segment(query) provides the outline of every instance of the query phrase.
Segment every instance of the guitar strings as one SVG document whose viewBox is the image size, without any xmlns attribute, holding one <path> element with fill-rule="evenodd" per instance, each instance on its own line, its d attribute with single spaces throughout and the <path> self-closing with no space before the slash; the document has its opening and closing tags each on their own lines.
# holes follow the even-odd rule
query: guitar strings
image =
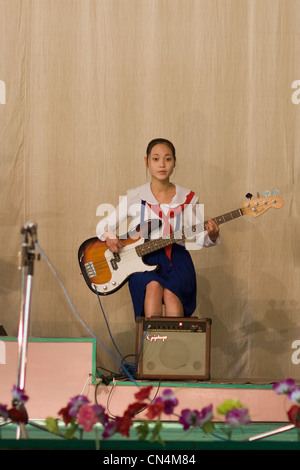
<svg viewBox="0 0 300 470">
<path fill-rule="evenodd" d="M 127 245 L 122 249 L 120 250 L 119 254 L 121 258 L 121 261 L 127 261 L 131 258 L 133 254 L 141 257 L 151 252 L 165 247 L 169 245 L 166 241 L 170 236 L 170 241 L 170 245 L 174 243 L 183 241 L 195 234 L 195 230 L 198 228 L 194 226 L 192 229 L 187 229 L 179 230 L 170 234 L 165 237 L 150 240 L 150 241 L 139 244 L 135 247 L 135 243 Z M 112 252 L 110 259 L 108 259 L 102 256 L 100 259 L 94 258 L 92 262 L 95 269 L 101 269 L 107 266 L 109 261 L 114 261 L 113 253 Z M 152 248 L 154 245 L 154 249 L 149 250 L 148 242 Z M 201 233 L 198 230 L 197 233 Z M 201 228 L 203 225 L 201 223 Z"/>
<path fill-rule="evenodd" d="M 147 243 L 143 244 L 141 244 L 137 246 L 132 246 L 128 245 L 124 248 L 128 248 L 127 249 L 123 251 L 122 248 L 119 253 L 121 261 L 127 261 L 131 258 L 135 258 L 137 256 L 141 257 L 147 254 L 148 254 L 147 246 L 146 245 Z M 113 253 L 111 253 L 111 255 L 109 259 L 108 259 L 104 257 L 99 258 L 98 260 L 94 258 L 92 262 L 95 269 L 95 270 L 104 268 L 109 265 L 109 261 L 113 261 L 115 259 L 113 255 Z M 163 243 L 161 247 L 158 242 L 156 247 L 152 250 L 150 251 L 155 251 L 166 246 L 168 246 L 167 245 Z M 145 253 L 141 253 L 141 255 L 137 252 L 139 251 L 145 251 Z M 177 241 L 181 241 L 184 239 L 181 239 Z M 171 244 L 174 242 L 172 241 L 169 243 Z M 145 247 L 145 250 L 143 250 L 143 247 Z M 140 248 L 140 250 L 137 249 Z M 117 259 L 116 262 L 118 262 Z"/>
<path fill-rule="evenodd" d="M 150 251 L 147 250 L 147 243 L 141 244 L 134 246 L 127 245 L 125 251 L 121 250 L 120 254 L 121 260 L 126 261 L 131 258 L 135 249 L 135 254 L 142 257 L 150 252 L 167 246 L 165 242 L 165 238 L 160 238 L 156 241 L 157 245 L 155 249 Z M 252 210 L 252 208 L 245 208 L 243 207 L 230 212 L 224 214 L 212 219 L 219 225 L 241 216 L 248 212 Z M 206 229 L 207 221 L 205 221 L 202 225 L 201 223 L 202 229 L 198 231 L 198 226 L 194 226 L 190 229 L 185 228 L 170 234 L 171 243 L 169 244 L 176 243 L 177 239 L 173 239 L 179 234 L 182 235 L 178 238 L 178 242 L 183 241 L 190 236 L 182 236 L 186 230 L 190 230 L 189 235 L 194 235 Z M 93 261 L 93 265 L 96 271 L 98 269 L 103 269 L 107 267 L 110 271 L 107 258 L 97 260 Z M 261 206 L 260 209 L 263 213 L 267 209 L 272 206 L 263 206 L 263 211 Z M 256 211 L 260 212 L 256 207 Z M 149 241 L 153 242 L 155 239 Z M 274 204 L 274 201 L 271 203 Z"/>
<path fill-rule="evenodd" d="M 170 245 L 177 242 L 184 241 L 188 238 L 200 233 L 205 230 L 207 225 L 208 221 L 204 221 L 204 223 L 199 224 L 191 228 L 185 227 L 172 233 L 167 236 L 170 237 L 171 241 Z M 150 252 L 147 249 L 147 241 L 146 243 L 135 246 L 126 245 L 125 250 L 120 252 L 121 261 L 128 261 L 134 254 L 142 257 Z M 213 219 L 218 225 L 234 219 L 243 215 L 243 209 L 237 209 L 217 217 Z M 94 259 L 92 262 L 95 270 L 104 269 L 107 267 L 110 271 L 110 268 L 107 262 L 115 260 L 112 256 L 109 260 L 103 257 L 99 259 Z M 162 237 L 163 238 L 154 239 L 150 240 L 151 246 L 156 245 L 155 249 L 151 250 L 151 252 L 169 245 L 165 243 L 166 238 Z M 97 276 L 93 276 L 91 278 L 95 277 Z"/>
<path fill-rule="evenodd" d="M 233 211 L 224 214 L 213 219 L 218 225 L 234 219 L 243 215 L 251 209 L 247 208 L 240 208 Z M 207 221 L 203 222 L 205 223 L 194 226 L 190 229 L 184 228 L 178 231 L 174 232 L 170 234 L 170 238 L 174 238 L 176 234 L 181 234 L 186 233 L 186 230 L 191 230 L 189 235 L 194 235 L 206 229 Z M 130 244 L 126 246 L 127 250 L 121 252 L 121 256 L 123 260 L 126 260 L 127 258 L 132 256 L 133 250 L 138 251 L 146 251 L 144 254 L 147 254 L 147 245 L 143 244 L 144 245 L 133 246 L 132 249 L 129 249 Z M 100 269 L 104 268 L 108 265 L 106 258 L 103 260 L 98 260 L 93 263 L 94 267 L 100 268 Z M 159 245 L 161 242 L 163 246 L 158 246 L 157 249 L 161 248 L 168 245 L 164 245 L 165 238 L 159 238 L 157 244 Z M 177 241 L 183 241 L 189 237 L 182 236 Z M 263 209 L 265 210 L 271 206 L 264 206 Z M 201 230 L 198 230 L 198 226 L 203 226 Z M 171 244 L 175 241 L 173 241 L 169 244 Z M 144 256 L 142 254 L 138 256 Z M 274 201 L 271 202 L 274 203 Z M 160 241 L 163 240 L 163 242 Z"/>
</svg>

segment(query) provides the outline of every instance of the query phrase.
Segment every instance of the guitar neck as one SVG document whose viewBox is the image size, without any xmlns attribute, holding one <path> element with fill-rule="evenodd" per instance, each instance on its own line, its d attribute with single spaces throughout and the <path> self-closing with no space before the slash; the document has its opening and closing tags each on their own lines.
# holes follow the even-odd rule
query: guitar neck
<svg viewBox="0 0 300 470">
<path fill-rule="evenodd" d="M 161 248 L 163 248 L 172 244 L 191 238 L 205 230 L 207 225 L 208 221 L 204 221 L 204 224 L 194 225 L 190 228 L 184 228 L 178 231 L 174 232 L 170 234 L 165 237 L 160 238 L 151 240 L 141 245 L 139 245 L 135 248 L 138 256 L 142 257 Z M 243 215 L 242 209 L 237 209 L 237 210 L 221 215 L 212 219 L 219 225 L 228 222 L 237 218 Z"/>
</svg>

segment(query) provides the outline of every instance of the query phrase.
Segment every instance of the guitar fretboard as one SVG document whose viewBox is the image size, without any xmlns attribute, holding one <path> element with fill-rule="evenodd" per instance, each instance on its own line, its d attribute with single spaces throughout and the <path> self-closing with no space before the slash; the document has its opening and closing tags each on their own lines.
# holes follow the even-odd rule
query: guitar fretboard
<svg viewBox="0 0 300 470">
<path fill-rule="evenodd" d="M 194 225 L 190 228 L 186 227 L 178 231 L 172 233 L 166 236 L 157 239 L 153 239 L 143 244 L 136 247 L 135 248 L 137 255 L 141 257 L 145 255 L 158 250 L 172 244 L 192 238 L 206 229 L 207 221 L 202 224 Z M 228 222 L 237 218 L 243 215 L 242 209 L 239 209 L 232 211 L 214 218 L 211 218 L 219 225 Z"/>
</svg>

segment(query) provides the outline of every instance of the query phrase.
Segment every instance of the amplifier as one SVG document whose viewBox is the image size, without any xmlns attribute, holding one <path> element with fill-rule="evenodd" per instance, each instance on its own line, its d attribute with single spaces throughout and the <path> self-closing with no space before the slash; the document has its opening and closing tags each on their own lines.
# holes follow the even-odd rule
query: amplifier
<svg viewBox="0 0 300 470">
<path fill-rule="evenodd" d="M 167 317 L 157 317 L 146 319 L 142 317 L 138 317 L 136 327 L 136 352 L 138 359 L 137 374 L 137 378 L 154 379 L 179 379 L 208 380 L 210 375 L 211 318 L 200 319 L 196 317 L 185 318 Z"/>
</svg>

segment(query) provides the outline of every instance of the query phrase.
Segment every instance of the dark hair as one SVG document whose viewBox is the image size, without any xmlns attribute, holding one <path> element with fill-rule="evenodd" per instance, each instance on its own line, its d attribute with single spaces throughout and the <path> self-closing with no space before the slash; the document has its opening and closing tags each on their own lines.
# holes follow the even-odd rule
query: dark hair
<svg viewBox="0 0 300 470">
<path fill-rule="evenodd" d="M 174 145 L 168 140 L 163 138 L 157 138 L 150 141 L 147 147 L 146 153 L 147 157 L 148 158 L 150 154 L 153 147 L 158 144 L 164 144 L 168 146 L 172 152 L 175 162 L 176 160 L 176 153 Z"/>
</svg>

